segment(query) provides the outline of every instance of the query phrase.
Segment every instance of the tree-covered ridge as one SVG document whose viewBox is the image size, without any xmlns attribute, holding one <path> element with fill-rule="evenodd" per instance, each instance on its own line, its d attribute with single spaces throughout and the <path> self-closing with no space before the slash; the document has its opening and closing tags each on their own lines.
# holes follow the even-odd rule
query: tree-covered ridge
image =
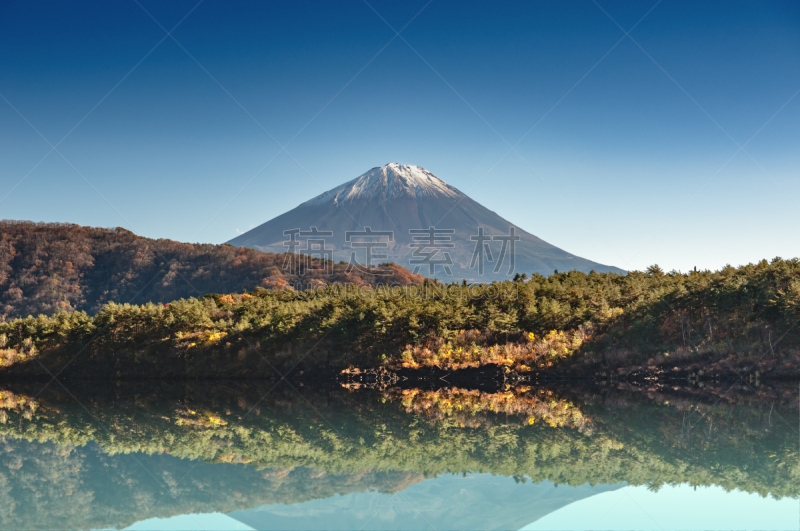
<svg viewBox="0 0 800 531">
<path fill-rule="evenodd" d="M 448 473 L 483 472 L 572 485 L 625 483 L 651 486 L 687 482 L 697 485 L 714 485 L 779 497 L 798 495 L 797 389 L 749 391 L 739 400 L 728 391 L 696 398 L 672 391 L 635 393 L 611 389 L 566 398 L 555 390 L 552 400 L 570 402 L 590 420 L 591 429 L 563 423 L 505 421 L 505 412 L 481 412 L 486 421 L 472 426 L 433 416 L 368 392 L 326 391 L 319 394 L 303 389 L 303 398 L 287 387 L 272 389 L 268 385 L 224 389 L 205 384 L 188 384 L 176 390 L 162 384 L 135 396 L 129 390 L 102 397 L 72 389 L 73 397 L 50 389 L 38 397 L 34 413 L 27 419 L 23 411 L 10 410 L 0 433 L 11 437 L 76 446 L 95 442 L 108 454 L 140 452 L 203 460 L 212 463 L 239 463 L 258 469 L 314 468 L 332 475 L 353 474 L 366 470 L 379 472 L 402 471 L 433 475 Z"/>
<path fill-rule="evenodd" d="M 110 302 L 140 304 L 150 302 L 164 303 L 183 298 L 211 293 L 229 293 L 261 287 L 269 289 L 303 288 L 338 282 L 364 286 L 383 283 L 412 284 L 421 282 L 422 278 L 397 265 L 387 265 L 382 268 L 392 274 L 372 275 L 356 268 L 348 271 L 348 264 L 324 262 L 317 258 L 287 260 L 286 254 L 266 253 L 228 245 L 190 244 L 164 239 L 155 240 L 138 236 L 125 229 L 101 229 L 70 224 L 6 221 L 0 222 L 0 319 L 68 311 L 83 311 L 94 313 L 104 304 Z"/>
<path fill-rule="evenodd" d="M 0 322 L 0 363 L 3 374 L 47 374 L 38 361 L 55 374 L 67 365 L 70 372 L 87 376 L 209 377 L 276 376 L 274 368 L 284 371 L 299 364 L 298 369 L 391 366 L 455 368 L 485 364 L 505 364 L 521 370 L 559 370 L 563 374 L 595 374 L 607 370 L 624 372 L 637 365 L 701 369 L 716 364 L 726 370 L 759 370 L 762 375 L 797 376 L 800 361 L 800 260 L 776 260 L 713 272 L 665 273 L 656 268 L 624 275 L 571 272 L 485 285 L 440 284 L 429 280 L 417 286 L 359 289 L 341 284 L 297 292 L 258 289 L 249 293 L 184 299 L 167 304 L 123 305 L 108 303 L 93 316 L 77 311 Z"/>
</svg>

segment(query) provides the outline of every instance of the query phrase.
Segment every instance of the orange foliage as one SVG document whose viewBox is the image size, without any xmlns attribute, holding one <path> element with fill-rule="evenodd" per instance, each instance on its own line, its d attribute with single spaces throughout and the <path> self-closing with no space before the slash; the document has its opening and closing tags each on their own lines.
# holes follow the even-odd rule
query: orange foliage
<svg viewBox="0 0 800 531">
<path fill-rule="evenodd" d="M 407 413 L 421 414 L 435 421 L 454 423 L 462 427 L 476 427 L 489 424 L 496 420 L 498 415 L 503 415 L 504 420 L 508 417 L 513 417 L 523 424 L 532 425 L 538 422 L 554 427 L 559 426 L 573 427 L 584 431 L 589 420 L 573 402 L 554 395 L 552 391 L 539 389 L 535 390 L 528 386 L 512 387 L 506 386 L 502 391 L 491 393 L 454 387 L 431 391 L 391 388 L 383 392 L 390 401 L 401 403 Z"/>
<path fill-rule="evenodd" d="M 332 283 L 351 283 L 365 286 L 421 284 L 423 278 L 396 264 L 385 265 L 392 273 L 388 275 L 376 275 L 356 270 L 347 273 L 348 264 L 330 263 L 324 268 L 319 258 L 311 258 L 307 268 L 303 268 L 300 260 L 285 260 L 285 255 L 223 245 L 181 243 L 165 239 L 156 240 L 137 236 L 126 229 L 102 229 L 69 224 L 7 221 L 0 221 L 0 319 L 55 313 L 62 310 L 96 312 L 106 302 L 141 304 L 148 302 L 162 303 L 212 293 L 239 293 L 259 287 L 300 290 Z"/>
</svg>

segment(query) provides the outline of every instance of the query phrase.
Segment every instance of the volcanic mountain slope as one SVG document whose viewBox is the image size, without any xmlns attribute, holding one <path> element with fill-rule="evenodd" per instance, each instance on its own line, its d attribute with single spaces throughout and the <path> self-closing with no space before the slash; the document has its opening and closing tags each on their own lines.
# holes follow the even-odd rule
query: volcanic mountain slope
<svg viewBox="0 0 800 531">
<path fill-rule="evenodd" d="M 593 262 L 566 252 L 519 228 L 421 167 L 391 163 L 385 166 L 374 168 L 357 178 L 322 194 L 230 241 L 232 245 L 274 252 L 294 251 L 318 256 L 322 251 L 308 251 L 320 247 L 323 239 L 325 249 L 331 249 L 332 259 L 367 263 L 367 252 L 384 257 L 369 261 L 374 264 L 391 261 L 427 276 L 434 276 L 442 280 L 467 279 L 481 281 L 505 279 L 517 273 L 551 274 L 554 270 L 565 271 L 572 270 L 622 273 L 622 269 Z M 391 236 L 347 235 L 348 231 L 365 233 L 365 226 L 372 231 L 392 232 Z M 512 228 L 517 239 L 514 245 L 514 266 L 511 270 L 510 236 Z M 312 235 L 313 227 L 332 236 Z M 430 238 L 429 228 L 435 228 L 434 240 Z M 485 252 L 475 254 L 479 243 Z M 366 248 L 380 242 L 383 247 Z M 299 245 L 287 245 L 293 238 Z M 479 271 L 483 254 L 483 274 Z M 480 227 L 485 237 L 481 242 Z"/>
</svg>

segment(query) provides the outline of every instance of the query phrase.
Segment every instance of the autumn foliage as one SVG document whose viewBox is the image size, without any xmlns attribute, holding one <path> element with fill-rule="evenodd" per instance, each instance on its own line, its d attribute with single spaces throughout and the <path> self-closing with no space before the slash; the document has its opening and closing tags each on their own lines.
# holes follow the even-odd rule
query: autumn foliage
<svg viewBox="0 0 800 531">
<path fill-rule="evenodd" d="M 374 275 L 342 263 L 323 262 L 318 259 L 263 252 L 228 245 L 192 244 L 163 239 L 144 238 L 122 228 L 108 229 L 86 227 L 71 224 L 6 221 L 0 222 L 0 319 L 55 313 L 59 311 L 85 311 L 95 314 L 103 304 L 110 302 L 140 304 L 151 302 L 165 303 L 182 298 L 201 297 L 208 293 L 229 293 L 258 288 L 294 290 L 316 287 L 336 282 L 361 286 L 419 284 L 423 278 L 395 264 L 382 266 L 383 274 Z"/>
<path fill-rule="evenodd" d="M 532 332 L 516 332 L 499 334 L 488 331 L 483 333 L 479 330 L 460 330 L 445 337 L 432 338 L 420 344 L 414 345 L 409 344 L 403 352 L 400 359 L 389 363 L 392 368 L 406 368 L 437 367 L 450 370 L 473 368 L 488 364 L 492 364 L 510 367 L 523 372 L 551 367 L 557 362 L 573 355 L 591 335 L 591 327 L 583 325 L 577 330 L 568 332 L 552 330 L 539 338 Z"/>
<path fill-rule="evenodd" d="M 553 427 L 571 427 L 583 430 L 588 429 L 590 420 L 585 416 L 574 402 L 555 395 L 552 391 L 544 388 L 534 389 L 529 386 L 506 387 L 498 392 L 489 393 L 474 389 L 450 387 L 431 390 L 390 388 L 382 393 L 392 402 L 399 402 L 407 413 L 420 414 L 436 422 L 444 422 L 455 426 L 475 428 L 495 424 L 499 421 L 503 423 L 512 422 L 524 425 L 544 424 Z"/>
</svg>

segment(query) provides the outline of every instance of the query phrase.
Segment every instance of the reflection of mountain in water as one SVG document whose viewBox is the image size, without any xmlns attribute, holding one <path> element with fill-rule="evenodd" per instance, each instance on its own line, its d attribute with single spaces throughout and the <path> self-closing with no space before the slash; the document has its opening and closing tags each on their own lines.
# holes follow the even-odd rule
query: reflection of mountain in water
<svg viewBox="0 0 800 531">
<path fill-rule="evenodd" d="M 621 490 L 606 492 L 583 499 L 561 508 L 522 528 L 518 531 L 568 531 L 578 529 L 634 529 L 642 531 L 692 531 L 700 529 L 750 529 L 797 530 L 800 517 L 800 508 L 796 499 L 784 498 L 779 500 L 737 490 L 729 491 L 717 486 L 697 487 L 687 484 L 664 486 L 656 491 L 643 486 L 628 486 Z"/>
<path fill-rule="evenodd" d="M 358 493 L 311 501 L 294 505 L 266 505 L 253 509 L 233 512 L 228 515 L 258 530 L 371 529 L 424 529 L 451 530 L 474 529 L 518 529 L 570 503 L 603 492 L 615 490 L 622 485 L 577 486 L 557 486 L 550 482 L 519 484 L 512 478 L 487 474 L 469 474 L 465 477 L 458 475 L 447 475 L 429 479 L 409 487 L 400 494 L 394 496 L 375 492 Z"/>
<path fill-rule="evenodd" d="M 469 520 L 489 528 L 525 525 L 565 504 L 598 491 L 585 486 L 630 484 L 652 487 L 668 484 L 717 485 L 781 498 L 798 496 L 797 386 L 741 388 L 734 394 L 729 386 L 623 388 L 570 386 L 569 390 L 522 387 L 493 394 L 468 395 L 450 388 L 431 393 L 349 392 L 341 388 L 277 387 L 273 383 L 141 382 L 82 388 L 72 380 L 73 394 L 52 386 L 35 396 L 20 383 L 15 390 L 0 390 L 0 528 L 92 528 L 129 525 L 135 521 L 189 513 L 234 512 L 241 518 L 267 517 L 255 527 L 296 527 L 290 521 L 295 514 L 300 528 L 322 522 L 326 528 L 345 525 L 345 513 L 368 527 L 422 527 L 425 518 L 439 522 L 438 528 L 459 527 Z M 513 478 L 527 478 L 529 484 L 515 484 Z M 385 497 L 372 491 L 398 494 Z"/>
<path fill-rule="evenodd" d="M 107 455 L 94 442 L 82 447 L 64 446 L 0 437 L 0 529 L 88 529 L 126 526 L 142 519 L 213 511 L 226 512 L 266 504 L 293 504 L 315 499 L 366 491 L 389 493 L 398 491 L 422 480 L 422 475 L 410 472 L 384 472 L 366 471 L 355 474 L 327 474 L 323 471 L 301 467 L 258 470 L 252 467 L 223 463 L 211 464 L 166 455 L 127 454 Z"/>
</svg>

